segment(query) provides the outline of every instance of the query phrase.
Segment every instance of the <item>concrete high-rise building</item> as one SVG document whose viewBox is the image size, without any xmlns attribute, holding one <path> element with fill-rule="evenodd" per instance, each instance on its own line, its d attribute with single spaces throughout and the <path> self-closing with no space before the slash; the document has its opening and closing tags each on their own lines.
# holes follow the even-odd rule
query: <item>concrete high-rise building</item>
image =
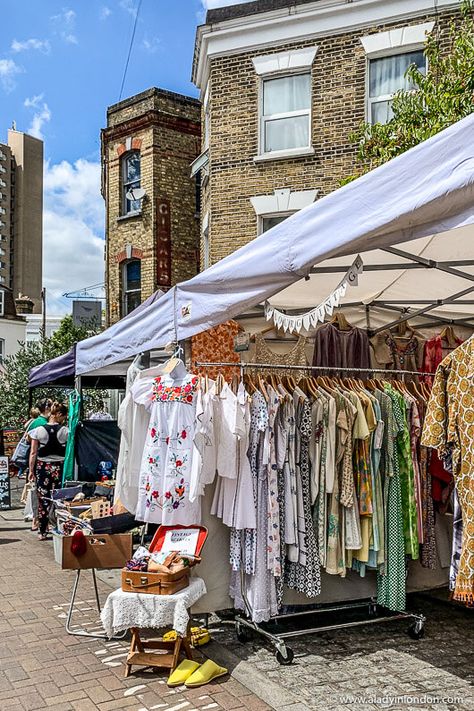
<svg viewBox="0 0 474 711">
<path fill-rule="evenodd" d="M 0 143 L 0 284 L 10 289 L 15 299 L 21 294 L 29 295 L 34 304 L 34 313 L 41 313 L 42 265 L 42 249 L 43 235 L 42 226 L 43 204 L 43 141 L 10 128 L 8 135 L 7 144 Z"/>
</svg>

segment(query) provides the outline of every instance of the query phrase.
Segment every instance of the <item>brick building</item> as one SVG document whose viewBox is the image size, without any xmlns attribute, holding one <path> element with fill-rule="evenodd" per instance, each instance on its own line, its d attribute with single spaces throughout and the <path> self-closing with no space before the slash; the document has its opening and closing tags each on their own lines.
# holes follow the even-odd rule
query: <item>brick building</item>
<svg viewBox="0 0 474 711">
<path fill-rule="evenodd" d="M 107 108 L 107 128 L 102 130 L 102 192 L 106 205 L 106 276 L 107 322 L 111 323 L 124 316 L 159 288 L 165 290 L 177 282 L 193 276 L 199 268 L 199 226 L 196 181 L 190 177 L 189 167 L 200 151 L 200 101 L 155 87 Z"/>
<path fill-rule="evenodd" d="M 260 0 L 207 11 L 205 24 L 197 28 L 192 79 L 201 92 L 203 131 L 202 151 L 192 170 L 201 174 L 201 261 L 203 268 L 217 261 L 298 210 L 339 187 L 340 180 L 355 171 L 355 148 L 349 141 L 350 133 L 364 120 L 385 122 L 390 116 L 390 103 L 394 93 L 407 84 L 403 74 L 411 63 L 427 67 L 423 51 L 426 33 L 437 32 L 441 42 L 451 19 L 458 11 L 460 3 L 446 0 L 335 0 Z"/>
</svg>

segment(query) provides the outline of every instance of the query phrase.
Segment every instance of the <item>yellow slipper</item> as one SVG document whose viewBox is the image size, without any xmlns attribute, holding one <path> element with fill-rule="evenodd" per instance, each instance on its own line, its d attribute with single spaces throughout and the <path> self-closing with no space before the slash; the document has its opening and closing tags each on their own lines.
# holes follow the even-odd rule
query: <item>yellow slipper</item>
<svg viewBox="0 0 474 711">
<path fill-rule="evenodd" d="M 192 646 L 196 647 L 198 646 L 202 646 L 210 642 L 211 638 L 210 631 L 203 627 L 191 627 L 191 642 Z"/>
<path fill-rule="evenodd" d="M 225 668 L 218 665 L 213 661 L 208 659 L 186 680 L 185 685 L 188 688 L 198 687 L 209 683 L 213 680 L 228 674 L 228 670 Z"/>
<path fill-rule="evenodd" d="M 181 662 L 171 674 L 168 678 L 167 685 L 171 687 L 179 686 L 185 683 L 186 680 L 200 667 L 200 663 L 190 660 L 186 659 Z"/>
<path fill-rule="evenodd" d="M 176 641 L 177 638 L 177 634 L 175 630 L 171 630 L 165 633 L 164 633 L 162 637 L 163 641 Z"/>
</svg>

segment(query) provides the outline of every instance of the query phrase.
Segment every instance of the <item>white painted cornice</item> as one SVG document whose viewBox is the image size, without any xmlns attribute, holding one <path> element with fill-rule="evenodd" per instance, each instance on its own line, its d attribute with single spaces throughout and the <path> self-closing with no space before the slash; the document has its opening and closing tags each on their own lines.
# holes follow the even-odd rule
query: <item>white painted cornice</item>
<svg viewBox="0 0 474 711">
<path fill-rule="evenodd" d="M 215 58 L 268 48 L 273 49 L 284 43 L 313 39 L 340 34 L 366 27 L 372 27 L 389 22 L 402 21 L 434 12 L 433 0 L 353 0 L 349 3 L 345 0 L 321 0 L 317 2 L 289 7 L 264 13 L 233 19 L 210 25 L 202 25 L 197 28 L 192 78 L 195 85 L 203 91 L 206 87 L 210 68 L 210 61 Z M 458 8 L 462 0 L 438 0 L 438 11 Z"/>
</svg>

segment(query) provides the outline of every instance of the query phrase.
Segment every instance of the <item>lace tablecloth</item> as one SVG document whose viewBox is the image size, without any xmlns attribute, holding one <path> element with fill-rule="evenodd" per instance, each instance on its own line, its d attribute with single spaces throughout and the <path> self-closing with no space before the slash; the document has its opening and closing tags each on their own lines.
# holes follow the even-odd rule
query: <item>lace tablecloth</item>
<svg viewBox="0 0 474 711">
<path fill-rule="evenodd" d="M 196 577 L 191 579 L 188 587 L 173 595 L 160 595 L 124 592 L 119 589 L 110 594 L 101 613 L 101 620 L 106 633 L 110 638 L 119 632 L 133 627 L 142 628 L 159 628 L 165 626 L 171 626 L 181 636 L 185 635 L 189 618 L 188 609 L 200 599 L 206 592 L 205 582 L 200 578 Z"/>
</svg>

